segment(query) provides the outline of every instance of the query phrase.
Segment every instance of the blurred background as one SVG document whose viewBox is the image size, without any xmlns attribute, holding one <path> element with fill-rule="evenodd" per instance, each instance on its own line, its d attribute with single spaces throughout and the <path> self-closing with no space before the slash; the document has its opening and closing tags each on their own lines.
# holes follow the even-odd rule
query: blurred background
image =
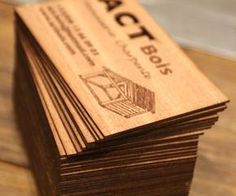
<svg viewBox="0 0 236 196">
<path fill-rule="evenodd" d="M 220 117 L 219 122 L 201 138 L 199 149 L 199 154 L 190 195 L 236 196 L 236 86 L 236 0 L 139 0 L 156 20 L 171 36 L 183 49 L 188 56 L 194 61 L 201 71 L 207 75 L 231 100 L 229 107 Z M 15 6 L 21 5 L 27 3 L 36 2 L 36 0 L 0 0 L 0 195 L 24 195 L 28 196 L 37 195 L 36 189 L 22 142 L 16 127 L 14 117 L 14 109 L 12 101 L 12 91 L 14 64 L 14 23 L 13 11 Z"/>
</svg>

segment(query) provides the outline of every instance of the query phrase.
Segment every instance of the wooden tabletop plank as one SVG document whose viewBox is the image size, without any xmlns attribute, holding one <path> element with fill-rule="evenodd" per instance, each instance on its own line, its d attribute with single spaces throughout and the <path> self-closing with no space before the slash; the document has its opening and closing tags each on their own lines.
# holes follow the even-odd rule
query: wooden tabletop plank
<svg viewBox="0 0 236 196">
<path fill-rule="evenodd" d="M 0 195 L 9 196 L 17 195 L 28 196 L 37 195 L 34 179 L 29 169 L 28 169 L 11 164 L 10 164 L 0 161 Z"/>
</svg>

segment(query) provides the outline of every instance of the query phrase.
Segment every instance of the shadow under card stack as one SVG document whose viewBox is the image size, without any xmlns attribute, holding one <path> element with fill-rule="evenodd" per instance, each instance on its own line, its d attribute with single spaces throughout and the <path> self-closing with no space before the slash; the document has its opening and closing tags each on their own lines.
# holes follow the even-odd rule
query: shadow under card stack
<svg viewBox="0 0 236 196">
<path fill-rule="evenodd" d="M 205 130 L 211 128 L 218 119 L 218 113 L 225 109 L 228 99 L 205 77 L 179 48 L 136 1 L 128 1 L 70 0 L 47 2 L 23 6 L 16 9 L 15 14 L 16 49 L 15 92 L 15 101 L 17 117 L 24 142 L 29 155 L 39 191 L 43 195 L 188 195 L 195 165 L 199 138 Z"/>
</svg>

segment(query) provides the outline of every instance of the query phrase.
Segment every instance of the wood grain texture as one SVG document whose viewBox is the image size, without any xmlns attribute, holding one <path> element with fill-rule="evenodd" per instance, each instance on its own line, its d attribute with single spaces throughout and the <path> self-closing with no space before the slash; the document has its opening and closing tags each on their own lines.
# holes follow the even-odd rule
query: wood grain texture
<svg viewBox="0 0 236 196">
<path fill-rule="evenodd" d="M 231 99 L 228 110 L 224 114 L 220 116 L 220 119 L 215 126 L 200 139 L 199 151 L 199 155 L 197 163 L 191 191 L 191 195 L 236 195 L 236 190 L 235 186 L 236 182 L 236 146 L 235 142 L 236 134 L 236 123 L 234 119 L 236 112 L 236 80 L 235 76 L 236 70 L 236 62 L 226 59 L 214 56 L 197 50 L 185 49 L 185 51 L 204 73 Z"/>
<path fill-rule="evenodd" d="M 16 11 L 17 15 L 22 21 L 18 28 L 25 25 L 29 30 L 28 35 L 23 38 L 26 31 L 20 35 L 24 49 L 31 51 L 29 39 L 33 42 L 30 38 L 30 32 L 46 54 L 42 61 L 59 72 L 65 82 L 82 105 L 76 107 L 70 106 L 73 101 L 67 96 L 60 93 L 67 106 L 87 143 L 90 144 L 97 140 L 85 127 L 89 127 L 74 110 L 84 107 L 89 116 L 84 118 L 93 120 L 99 130 L 102 134 L 101 139 L 120 134 L 126 134 L 130 130 L 138 130 L 142 125 L 145 130 L 159 126 L 165 121 L 169 123 L 169 118 L 176 118 L 180 115 L 194 112 L 198 110 L 226 102 L 227 98 L 210 82 L 200 73 L 189 59 L 185 56 L 160 27 L 156 24 L 145 10 L 138 3 L 131 1 L 125 1 L 120 7 L 116 7 L 108 13 L 105 4 L 98 1 L 61 1 L 57 3 L 51 2 L 20 7 Z M 40 72 L 33 66 L 33 74 L 37 79 L 38 86 L 42 93 L 43 97 L 48 97 L 47 93 L 44 88 L 45 84 L 40 79 Z M 55 110 L 49 108 L 53 105 L 48 103 L 49 111 L 53 117 L 53 121 L 58 122 Z M 135 12 L 136 22 L 124 22 L 124 18 L 129 17 L 130 21 Z M 148 34 L 137 35 L 143 24 Z M 36 64 L 34 58 L 43 52 L 31 54 L 31 64 Z M 59 125 L 57 130 L 61 133 L 65 132 L 65 127 Z M 124 10 L 131 15 L 123 15 Z M 53 64 L 47 63 L 47 57 Z M 102 39 L 107 40 L 101 44 Z M 55 76 L 55 71 L 50 72 Z M 45 98 L 46 104 L 49 99 Z M 84 17 L 88 20 L 80 19 Z M 93 30 L 97 31 L 95 35 Z"/>
<path fill-rule="evenodd" d="M 1 148 L 0 159 L 5 161 L 24 166 L 26 166 L 28 163 L 26 156 L 22 156 L 24 153 L 22 142 L 17 131 L 16 126 L 13 122 L 14 122 L 14 109 L 12 99 L 13 88 L 12 87 L 13 83 L 13 79 L 12 75 L 13 71 L 14 57 L 13 53 L 14 47 L 13 19 L 13 8 L 11 5 L 5 4 L 0 3 L 0 48 L 0 92 L 1 90 L 0 97 L 0 101 L 1 105 L 0 110 L 0 121 L 1 127 L 0 136 L 1 140 L 0 147 Z"/>
<path fill-rule="evenodd" d="M 0 195 L 9 196 L 20 195 L 24 196 L 28 196 L 37 195 L 37 191 L 35 185 L 34 179 L 29 169 L 11 164 L 0 161 Z"/>
<path fill-rule="evenodd" d="M 201 138 L 199 153 L 199 158 L 197 162 L 193 183 L 191 191 L 191 195 L 236 195 L 236 190 L 235 186 L 236 180 L 236 154 L 235 156 L 236 148 L 235 144 L 236 128 L 234 118 L 236 114 L 236 88 L 235 84 L 236 62 L 211 55 L 203 52 L 189 49 L 184 50 L 199 67 L 225 94 L 231 98 L 231 103 L 227 111 L 222 115 L 220 120 L 214 128 Z M 23 149 L 21 140 L 14 124 L 14 112 L 11 98 L 12 94 L 13 49 L 13 26 L 12 7 L 6 6 L 0 3 L 0 26 L 4 25 L 4 30 L 0 29 L 0 76 L 1 104 L 5 107 L 0 107 L 0 155 L 0 169 L 1 173 L 0 178 L 0 195 L 7 195 L 36 195 L 35 187 L 27 165 L 28 165 L 27 158 Z"/>
</svg>

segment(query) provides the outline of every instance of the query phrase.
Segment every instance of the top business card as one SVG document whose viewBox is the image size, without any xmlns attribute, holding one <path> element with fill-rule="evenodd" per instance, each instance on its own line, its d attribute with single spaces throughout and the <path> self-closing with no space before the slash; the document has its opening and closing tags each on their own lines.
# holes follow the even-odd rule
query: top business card
<svg viewBox="0 0 236 196">
<path fill-rule="evenodd" d="M 28 5 L 18 8 L 16 12 L 27 27 L 49 59 L 78 99 L 104 135 L 110 135 L 124 131 L 153 124 L 176 117 L 210 107 L 215 107 L 228 101 L 226 97 L 198 70 L 192 62 L 138 3 L 134 1 L 126 0 L 70 0 L 66 1 L 57 1 Z"/>
</svg>

